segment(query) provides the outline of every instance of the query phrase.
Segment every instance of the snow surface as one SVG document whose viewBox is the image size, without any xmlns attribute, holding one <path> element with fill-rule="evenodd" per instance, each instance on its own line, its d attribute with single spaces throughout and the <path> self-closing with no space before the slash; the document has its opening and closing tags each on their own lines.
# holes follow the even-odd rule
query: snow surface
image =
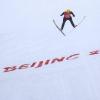
<svg viewBox="0 0 100 100">
<path fill-rule="evenodd" d="M 100 9 L 100 0 L 34 0 L 1 0 L 0 3 L 0 100 L 100 100 L 100 54 L 91 56 L 88 55 L 90 51 L 96 50 L 100 50 Z M 57 57 L 74 54 L 75 53 L 79 53 L 81 54 L 79 58 L 75 60 L 71 60 L 67 62 L 65 61 L 60 63 L 50 64 L 37 69 L 32 69 L 18 70 L 6 73 L 3 72 L 3 68 L 9 66 L 25 64 L 30 64 L 35 61 L 50 59 Z M 86 18 L 84 22 L 72 32 L 68 33 L 72 28 L 69 22 L 67 22 L 64 31 L 66 34 L 66 38 L 57 30 L 52 21 L 54 18 L 59 26 L 60 26 L 62 22 L 62 18 L 60 15 L 66 8 L 70 8 L 75 14 L 77 16 L 73 19 L 76 24 L 86 15 Z"/>
</svg>

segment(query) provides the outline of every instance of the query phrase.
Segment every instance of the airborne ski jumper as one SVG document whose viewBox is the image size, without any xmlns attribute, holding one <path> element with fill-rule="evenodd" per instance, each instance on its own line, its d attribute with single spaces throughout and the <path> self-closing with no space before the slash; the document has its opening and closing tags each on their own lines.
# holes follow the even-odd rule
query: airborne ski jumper
<svg viewBox="0 0 100 100">
<path fill-rule="evenodd" d="M 63 29 L 65 25 L 66 21 L 70 21 L 71 24 L 73 28 L 74 29 L 82 23 L 86 17 L 87 16 L 83 16 L 83 18 L 79 21 L 81 22 L 78 22 L 76 26 L 74 23 L 72 17 L 75 17 L 75 14 L 69 9 L 65 10 L 60 16 L 64 16 L 63 19 L 63 21 L 61 27 L 60 27 L 57 25 L 55 20 L 53 18 L 53 22 L 54 24 L 61 33 L 65 36 L 66 35 L 63 31 Z M 72 31 L 73 30 L 69 31 L 72 32 Z"/>
<path fill-rule="evenodd" d="M 61 32 L 63 29 L 66 21 L 69 20 L 72 26 L 75 28 L 77 25 L 74 24 L 73 20 L 71 15 L 73 15 L 73 17 L 75 17 L 74 13 L 69 9 L 65 10 L 60 16 L 63 16 L 64 15 L 62 24 L 61 28 Z"/>
</svg>

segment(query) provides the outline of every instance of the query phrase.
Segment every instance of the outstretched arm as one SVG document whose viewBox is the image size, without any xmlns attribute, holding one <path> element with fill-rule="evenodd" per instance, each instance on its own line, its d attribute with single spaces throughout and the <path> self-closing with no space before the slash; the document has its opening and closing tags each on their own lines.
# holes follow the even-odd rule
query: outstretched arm
<svg viewBox="0 0 100 100">
<path fill-rule="evenodd" d="M 60 16 L 64 15 L 64 12 L 60 15 Z"/>
<path fill-rule="evenodd" d="M 72 11 L 71 13 L 73 16 L 74 18 L 75 16 L 75 15 Z"/>
</svg>

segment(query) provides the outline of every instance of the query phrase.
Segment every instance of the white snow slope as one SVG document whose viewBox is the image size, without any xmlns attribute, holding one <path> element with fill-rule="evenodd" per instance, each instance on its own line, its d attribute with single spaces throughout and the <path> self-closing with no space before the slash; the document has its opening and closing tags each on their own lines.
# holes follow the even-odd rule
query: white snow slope
<svg viewBox="0 0 100 100">
<path fill-rule="evenodd" d="M 34 0 L 1 0 L 0 3 L 0 100 L 100 100 L 100 18 L 100 0 Z M 73 29 L 68 21 L 63 29 L 66 34 L 65 38 L 55 26 L 52 21 L 54 18 L 59 26 L 61 26 L 63 16 L 62 18 L 60 15 L 66 8 L 70 8 L 74 12 L 76 16 L 72 20 L 77 24 L 85 15 L 86 18 L 81 25 L 80 25 L 74 30 L 70 34 L 69 31 Z"/>
</svg>

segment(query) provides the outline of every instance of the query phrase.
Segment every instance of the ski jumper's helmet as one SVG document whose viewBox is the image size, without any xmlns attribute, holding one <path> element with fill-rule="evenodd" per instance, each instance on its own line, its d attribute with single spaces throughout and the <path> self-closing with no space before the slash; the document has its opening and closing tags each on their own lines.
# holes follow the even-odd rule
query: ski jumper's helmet
<svg viewBox="0 0 100 100">
<path fill-rule="evenodd" d="M 68 12 L 68 13 L 72 11 L 69 9 L 67 9 L 63 12 Z"/>
</svg>

